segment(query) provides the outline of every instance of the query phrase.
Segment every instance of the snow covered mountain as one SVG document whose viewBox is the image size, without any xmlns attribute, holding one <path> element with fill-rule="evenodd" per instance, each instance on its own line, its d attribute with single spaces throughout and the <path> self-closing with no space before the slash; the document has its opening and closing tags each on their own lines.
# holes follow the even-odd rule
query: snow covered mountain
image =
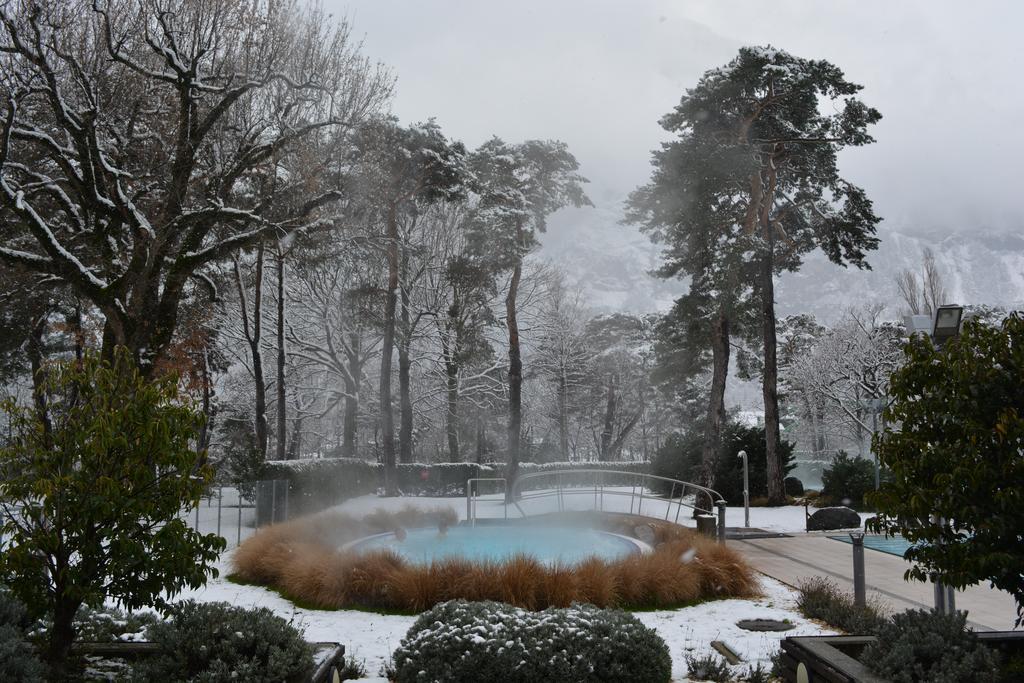
<svg viewBox="0 0 1024 683">
<path fill-rule="evenodd" d="M 924 248 L 932 247 L 946 284 L 950 302 L 1024 307 L 1024 233 L 973 230 L 942 237 L 912 235 L 883 227 L 879 231 L 880 248 L 868 256 L 872 271 L 836 267 L 818 252 L 808 257 L 801 272 L 783 274 L 776 287 L 777 305 L 780 316 L 809 311 L 827 323 L 835 319 L 850 305 L 878 301 L 886 303 L 894 316 L 900 304 L 894 278 L 905 267 L 920 273 Z M 640 312 L 666 309 L 685 288 L 685 282 L 661 280 L 648 274 L 660 264 L 659 249 L 633 227 L 618 225 L 618 211 L 610 207 L 598 207 L 579 216 L 559 215 L 542 241 L 541 257 L 559 265 L 589 296 L 592 306 L 599 310 Z"/>
</svg>

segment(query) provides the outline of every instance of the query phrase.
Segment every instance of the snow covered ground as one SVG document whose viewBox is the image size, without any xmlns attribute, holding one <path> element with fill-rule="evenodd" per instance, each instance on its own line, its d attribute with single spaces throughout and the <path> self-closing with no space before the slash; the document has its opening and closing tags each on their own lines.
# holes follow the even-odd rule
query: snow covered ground
<svg viewBox="0 0 1024 683">
<path fill-rule="evenodd" d="M 673 662 L 673 680 L 686 681 L 685 655 L 689 652 L 699 655 L 709 654 L 711 641 L 722 640 L 748 663 L 737 668 L 737 672 L 759 662 L 767 668 L 780 640 L 785 636 L 831 633 L 801 616 L 795 606 L 795 591 L 769 577 L 762 577 L 764 597 L 758 599 L 713 601 L 685 609 L 638 612 L 637 617 L 660 634 L 668 644 Z M 208 601 L 224 601 L 244 607 L 268 607 L 301 628 L 309 641 L 334 641 L 343 643 L 348 653 L 365 663 L 368 676 L 376 678 L 416 617 L 349 610 L 312 610 L 299 608 L 271 591 L 260 587 L 235 585 L 224 578 L 230 571 L 231 550 L 219 562 L 221 576 L 202 589 L 186 592 L 180 597 Z M 447 506 L 452 508 L 464 519 L 466 515 L 465 498 L 428 498 L 424 497 L 380 498 L 376 496 L 362 496 L 345 502 L 336 508 L 359 516 L 379 508 L 394 510 L 410 505 L 421 507 Z M 777 508 L 751 508 L 751 526 L 781 532 L 802 532 L 804 528 L 804 508 L 796 506 Z M 736 621 L 753 618 L 787 620 L 794 624 L 794 629 L 781 633 L 759 633 L 744 631 L 736 626 Z M 504 510 L 496 495 L 479 500 L 477 512 L 480 517 L 501 517 Z M 557 509 L 556 498 L 528 501 L 523 507 L 531 514 Z M 630 496 L 606 496 L 603 509 L 629 512 Z M 665 501 L 645 498 L 643 512 L 649 516 L 664 517 Z M 593 509 L 593 499 L 590 495 L 566 498 L 566 507 L 570 509 Z M 740 526 L 743 519 L 743 508 L 728 508 L 726 516 L 729 526 Z M 229 534 L 235 531 L 226 519 L 222 519 L 222 533 Z M 692 525 L 694 520 L 681 516 L 678 522 Z"/>
<path fill-rule="evenodd" d="M 796 609 L 794 591 L 773 579 L 762 577 L 763 598 L 751 600 L 719 600 L 683 609 L 639 612 L 635 615 L 646 625 L 656 630 L 667 643 L 673 660 L 673 680 L 686 681 L 685 655 L 689 652 L 700 655 L 711 652 L 710 643 L 716 640 L 724 641 L 750 665 L 759 662 L 767 668 L 782 636 L 832 633 L 800 616 Z M 415 619 L 411 616 L 378 614 L 366 611 L 344 610 L 314 610 L 299 608 L 268 589 L 233 584 L 224 578 L 230 570 L 230 552 L 220 561 L 221 577 L 212 581 L 204 588 L 182 594 L 181 599 L 191 598 L 203 601 L 224 601 L 241 607 L 267 607 L 292 622 L 305 633 L 307 640 L 340 642 L 345 645 L 347 653 L 364 662 L 368 676 L 377 676 Z M 792 630 L 781 633 L 757 633 L 742 630 L 735 625 L 738 620 L 755 619 L 789 620 L 795 625 Z M 746 664 L 736 670 L 746 670 Z"/>
</svg>

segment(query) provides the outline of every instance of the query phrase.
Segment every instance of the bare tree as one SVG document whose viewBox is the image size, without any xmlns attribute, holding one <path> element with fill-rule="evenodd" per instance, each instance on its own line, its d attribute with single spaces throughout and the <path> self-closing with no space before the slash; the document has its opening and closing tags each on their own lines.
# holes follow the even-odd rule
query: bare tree
<svg viewBox="0 0 1024 683">
<path fill-rule="evenodd" d="M 253 295 L 252 310 L 250 314 L 247 292 L 247 285 L 237 255 L 233 259 L 233 274 L 237 292 L 241 333 L 248 348 L 250 364 L 249 369 L 253 378 L 254 392 L 253 417 L 256 449 L 261 459 L 265 459 L 268 452 L 268 424 L 267 417 L 266 382 L 263 368 L 262 335 L 264 311 L 263 306 L 263 271 L 265 260 L 265 247 L 261 241 L 257 247 L 252 277 Z"/>
<path fill-rule="evenodd" d="M 373 283 L 379 261 L 370 245 L 362 240 L 343 240 L 343 248 L 317 262 L 308 263 L 292 277 L 293 299 L 292 314 L 288 325 L 289 357 L 293 365 L 317 383 L 317 401 L 305 405 L 304 410 L 322 419 L 342 405 L 342 454 L 348 458 L 357 455 L 358 418 L 366 364 L 378 351 L 381 339 L 373 316 L 368 310 L 368 290 L 376 288 Z"/>
<path fill-rule="evenodd" d="M 566 285 L 563 277 L 556 276 L 547 299 L 542 308 L 538 328 L 539 338 L 536 356 L 534 363 L 541 374 L 554 384 L 556 400 L 554 417 L 557 425 L 560 458 L 566 461 L 570 460 L 570 437 L 569 414 L 574 395 L 583 389 L 595 353 L 588 343 L 585 328 L 585 311 L 582 305 L 582 296 L 579 290 L 570 290 Z"/>
<path fill-rule="evenodd" d="M 341 195 L 326 172 L 318 184 L 306 187 L 304 200 L 283 213 L 271 213 L 281 194 L 293 191 L 278 162 L 301 146 L 322 145 L 321 164 L 326 168 L 338 158 L 327 149 L 343 130 L 377 109 L 390 94 L 391 78 L 360 56 L 345 23 L 329 22 L 320 8 L 307 8 L 296 0 L 268 3 L 221 0 L 18 0 L 0 5 L 0 87 L 6 111 L 0 131 L 0 214 L 3 218 L 1 260 L 59 279 L 105 315 L 103 346 L 109 355 L 114 345 L 126 345 L 148 373 L 173 341 L 179 306 L 194 282 L 211 287 L 205 269 L 262 240 L 313 226 Z"/>
<path fill-rule="evenodd" d="M 877 409 L 869 406 L 872 401 L 885 400 L 888 394 L 889 377 L 902 363 L 902 328 L 881 319 L 882 305 L 875 304 L 849 310 L 840 324 L 821 337 L 808 352 L 800 355 L 792 365 L 789 385 L 808 392 L 826 401 L 848 425 L 850 433 L 862 454 L 865 443 L 876 428 L 870 414 Z"/>
<path fill-rule="evenodd" d="M 940 305 L 947 303 L 948 296 L 943 275 L 937 264 L 934 252 L 930 247 L 924 247 L 922 254 L 922 264 L 920 277 L 911 269 L 903 269 L 895 277 L 898 292 L 910 314 L 917 315 L 933 315 Z"/>
</svg>

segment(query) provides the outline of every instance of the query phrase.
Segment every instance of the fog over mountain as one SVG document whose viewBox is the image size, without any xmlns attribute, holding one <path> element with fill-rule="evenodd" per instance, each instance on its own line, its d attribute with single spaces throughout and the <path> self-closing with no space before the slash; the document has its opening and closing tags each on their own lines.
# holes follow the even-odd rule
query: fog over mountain
<svg viewBox="0 0 1024 683">
<path fill-rule="evenodd" d="M 931 246 L 947 287 L 950 303 L 985 304 L 1024 308 L 1024 233 L 978 230 L 945 236 L 915 235 L 887 229 L 884 225 L 879 231 L 880 248 L 867 257 L 872 270 L 839 267 L 829 262 L 819 251 L 811 255 L 800 272 L 783 274 L 777 283 L 776 296 L 778 314 L 812 313 L 827 323 L 834 321 L 848 306 L 877 301 L 887 304 L 891 316 L 899 315 L 899 297 L 894 281 L 896 274 L 907 267 L 919 273 L 924 249 Z M 661 279 L 648 274 L 660 264 L 659 248 L 632 227 L 616 224 L 622 212 L 610 207 L 590 211 L 591 220 L 584 226 L 568 221 L 565 214 L 551 227 L 538 256 L 559 264 L 588 296 L 590 304 L 598 310 L 641 311 L 666 310 L 686 288 L 685 282 Z"/>
<path fill-rule="evenodd" d="M 831 61 L 865 89 L 858 95 L 884 115 L 872 131 L 877 143 L 842 152 L 839 165 L 845 178 L 865 188 L 881 218 L 881 248 L 869 256 L 874 272 L 848 271 L 811 259 L 801 274 L 784 276 L 777 290 L 779 314 L 809 310 L 829 320 L 841 306 L 866 299 L 896 300 L 892 276 L 901 268 L 919 265 L 923 246 L 933 246 L 955 300 L 1009 305 L 1024 300 L 1024 208 L 1019 201 L 1019 160 L 1024 157 L 1024 136 L 1014 122 L 1024 118 L 1024 92 L 1018 87 L 1019 27 L 1024 19 L 1024 4 L 1009 1 L 973 3 L 867 0 L 749 2 L 730 0 L 519 0 L 515 2 L 452 0 L 324 0 L 327 7 L 351 18 L 369 53 L 394 68 L 398 81 L 393 110 L 406 123 L 435 117 L 447 134 L 475 147 L 495 134 L 511 142 L 536 137 L 564 140 L 580 162 L 595 207 L 556 214 L 540 255 L 564 266 L 592 295 L 598 308 L 640 311 L 666 308 L 685 283 L 656 281 L 645 274 L 658 265 L 658 250 L 634 229 L 618 225 L 627 193 L 648 180 L 650 154 L 667 136 L 657 123 L 705 71 L 727 63 L 742 45 L 774 45 L 798 56 Z"/>
</svg>

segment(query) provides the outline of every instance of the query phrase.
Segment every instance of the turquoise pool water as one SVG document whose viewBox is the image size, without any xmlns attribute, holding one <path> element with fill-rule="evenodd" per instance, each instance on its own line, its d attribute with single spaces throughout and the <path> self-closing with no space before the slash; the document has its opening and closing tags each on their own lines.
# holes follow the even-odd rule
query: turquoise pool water
<svg viewBox="0 0 1024 683">
<path fill-rule="evenodd" d="M 355 543 L 349 548 L 360 551 L 389 548 L 412 562 L 424 562 L 458 556 L 475 560 L 501 560 L 517 554 L 528 554 L 547 564 L 559 563 L 572 564 L 592 556 L 608 559 L 615 559 L 640 551 L 637 543 L 618 535 L 590 529 L 573 527 L 509 525 L 505 526 L 485 525 L 474 527 L 460 525 L 449 529 L 443 536 L 436 528 L 409 530 L 405 539 L 400 541 L 392 534 L 371 537 Z"/>
<path fill-rule="evenodd" d="M 902 557 L 911 545 L 911 543 L 901 536 L 886 537 L 881 535 L 865 535 L 864 540 L 864 547 Z M 848 535 L 841 536 L 830 536 L 829 538 L 847 543 L 852 545 L 852 541 Z"/>
</svg>

